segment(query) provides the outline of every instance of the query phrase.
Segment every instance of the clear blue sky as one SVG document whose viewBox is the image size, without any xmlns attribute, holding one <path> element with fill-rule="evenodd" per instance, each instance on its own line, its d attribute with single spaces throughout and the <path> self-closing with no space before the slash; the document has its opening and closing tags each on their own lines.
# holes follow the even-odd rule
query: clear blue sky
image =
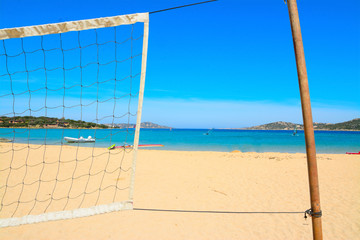
<svg viewBox="0 0 360 240">
<path fill-rule="evenodd" d="M 150 15 L 150 27 L 148 61 L 143 120 L 176 127 L 203 128 L 212 128 L 243 127 L 275 121 L 283 121 L 302 122 L 296 68 L 287 7 L 282 0 L 222 0 L 212 3 Z M 337 122 L 349 120 L 360 116 L 360 0 L 341 1 L 309 0 L 298 0 L 298 5 L 307 65 L 314 121 L 319 122 Z M 39 1 L 0 0 L 0 28 L 6 28 L 93 18 L 151 11 L 196 2 L 187 0 L 169 1 L 147 1 L 141 0 L 111 1 L 107 0 L 97 1 Z"/>
</svg>

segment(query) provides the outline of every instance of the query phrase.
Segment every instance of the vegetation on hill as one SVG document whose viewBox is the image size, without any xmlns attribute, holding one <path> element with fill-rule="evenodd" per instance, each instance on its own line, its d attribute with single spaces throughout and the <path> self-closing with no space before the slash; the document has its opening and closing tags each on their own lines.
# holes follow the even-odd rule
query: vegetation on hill
<svg viewBox="0 0 360 240">
<path fill-rule="evenodd" d="M 0 127 L 20 127 L 49 128 L 107 128 L 109 127 L 103 124 L 99 124 L 77 120 L 67 119 L 62 118 L 60 119 L 52 117 L 48 117 L 40 116 L 42 117 L 26 116 L 18 116 L 12 117 L 0 116 Z"/>
<path fill-rule="evenodd" d="M 352 130 L 359 131 L 360 129 L 360 118 L 359 118 L 348 121 L 334 124 L 328 123 L 314 123 L 314 130 Z M 278 121 L 280 122 L 275 122 L 257 126 L 247 128 L 245 129 L 258 130 L 291 130 L 295 128 L 299 130 L 303 130 L 303 125 L 301 124 L 297 124 L 289 122 L 284 122 Z"/>
<path fill-rule="evenodd" d="M 40 116 L 42 117 L 26 116 L 18 116 L 12 117 L 0 116 L 0 126 L 5 128 L 10 127 L 17 127 L 21 128 L 22 127 L 27 128 L 25 127 L 40 128 L 89 128 L 87 129 L 94 128 L 135 128 L 135 124 L 128 124 L 124 123 L 118 124 L 99 124 L 77 120 L 68 119 L 60 118 L 62 119 L 52 117 L 48 117 Z M 163 126 L 149 122 L 141 122 L 141 128 L 168 128 L 170 127 Z"/>
<path fill-rule="evenodd" d="M 275 122 L 262 125 L 250 127 L 245 129 L 258 130 L 287 130 L 294 129 L 296 126 L 299 130 L 303 129 L 303 125 L 299 124 L 295 124 L 290 122 L 286 122 L 278 121 L 280 122 Z"/>
<path fill-rule="evenodd" d="M 331 124 L 315 123 L 317 127 L 315 128 L 320 129 L 326 129 L 324 128 L 331 130 L 360 130 L 360 118 L 357 118 L 349 121 L 333 124 Z"/>
</svg>

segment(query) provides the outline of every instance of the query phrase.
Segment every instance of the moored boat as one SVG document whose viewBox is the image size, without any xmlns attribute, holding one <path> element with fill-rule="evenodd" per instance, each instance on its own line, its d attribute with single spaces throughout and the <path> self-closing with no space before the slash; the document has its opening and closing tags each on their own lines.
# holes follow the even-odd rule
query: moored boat
<svg viewBox="0 0 360 240">
<path fill-rule="evenodd" d="M 89 138 L 84 138 L 81 136 L 80 138 L 64 137 L 64 140 L 68 142 L 69 143 L 84 143 L 95 142 L 95 139 L 90 136 L 87 137 Z"/>
</svg>

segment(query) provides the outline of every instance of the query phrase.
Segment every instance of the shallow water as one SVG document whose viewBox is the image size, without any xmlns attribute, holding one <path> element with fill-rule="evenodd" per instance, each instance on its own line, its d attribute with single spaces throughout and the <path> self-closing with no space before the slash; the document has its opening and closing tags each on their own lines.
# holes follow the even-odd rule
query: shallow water
<svg viewBox="0 0 360 240">
<path fill-rule="evenodd" d="M 235 150 L 239 150 L 243 152 L 272 152 L 305 153 L 304 131 L 298 131 L 297 135 L 293 137 L 293 131 L 261 130 L 213 130 L 207 135 L 208 129 L 171 129 L 141 129 L 140 136 L 140 144 L 163 144 L 164 147 L 155 149 L 170 150 L 203 151 L 215 151 L 226 152 Z M 70 144 L 68 145 L 91 147 L 107 147 L 113 144 L 119 145 L 132 144 L 135 129 L 27 129 L 1 128 L 0 131 L 0 138 L 12 139 L 16 143 L 44 144 L 53 145 L 67 144 L 62 137 L 78 137 L 82 136 L 86 138 L 89 136 L 96 138 L 96 143 Z M 316 148 L 318 153 L 335 153 L 356 152 L 360 151 L 360 132 L 342 131 L 315 131 Z"/>
</svg>

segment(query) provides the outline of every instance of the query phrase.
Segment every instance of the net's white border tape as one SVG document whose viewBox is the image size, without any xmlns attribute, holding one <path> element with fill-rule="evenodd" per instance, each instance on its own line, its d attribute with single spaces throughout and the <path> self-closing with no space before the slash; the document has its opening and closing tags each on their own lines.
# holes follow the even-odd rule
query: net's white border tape
<svg viewBox="0 0 360 240">
<path fill-rule="evenodd" d="M 14 38 L 19 38 L 52 34 L 64 33 L 71 31 L 79 31 L 84 30 L 93 29 L 123 25 L 133 24 L 137 22 L 142 22 L 147 23 L 149 20 L 149 13 L 135 13 L 137 14 L 121 15 L 117 16 L 100 18 L 84 20 L 64 22 L 60 23 L 49 24 L 39 25 L 24 27 L 12 28 L 0 29 L 0 40 Z"/>
<path fill-rule="evenodd" d="M 40 222 L 51 221 L 69 219 L 89 216 L 117 211 L 124 210 L 133 210 L 133 205 L 132 201 L 124 201 L 122 202 L 118 202 L 105 205 L 101 205 L 95 206 L 88 208 L 84 208 L 55 212 L 51 212 L 38 215 L 28 215 L 23 217 L 15 218 L 0 219 L 0 227 L 4 227 L 17 226 L 25 224 L 39 223 Z"/>
</svg>

